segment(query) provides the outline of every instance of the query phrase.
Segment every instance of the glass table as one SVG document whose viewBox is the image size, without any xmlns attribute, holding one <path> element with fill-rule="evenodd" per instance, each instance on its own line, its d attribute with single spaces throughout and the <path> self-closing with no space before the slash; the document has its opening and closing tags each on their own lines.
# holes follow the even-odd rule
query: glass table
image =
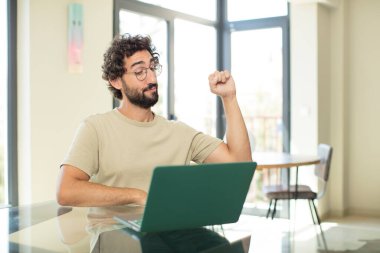
<svg viewBox="0 0 380 253">
<path fill-rule="evenodd" d="M 0 246 L 1 252 L 31 252 L 35 253 L 54 252 L 87 252 L 91 253 L 106 252 L 220 252 L 248 253 L 250 241 L 250 232 L 238 230 L 238 223 L 182 230 L 148 233 L 137 232 L 115 221 L 113 217 L 116 213 L 135 212 L 141 212 L 141 207 L 120 206 L 96 208 L 72 207 L 62 207 L 53 201 L 32 205 L 0 209 Z"/>
</svg>

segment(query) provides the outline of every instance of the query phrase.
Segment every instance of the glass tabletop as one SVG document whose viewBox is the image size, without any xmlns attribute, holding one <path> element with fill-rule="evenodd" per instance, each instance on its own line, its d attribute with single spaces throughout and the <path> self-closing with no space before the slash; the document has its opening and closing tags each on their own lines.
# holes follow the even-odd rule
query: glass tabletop
<svg viewBox="0 0 380 253">
<path fill-rule="evenodd" d="M 140 233 L 120 224 L 113 219 L 114 215 L 121 212 L 128 213 L 132 216 L 139 214 L 144 210 L 140 207 L 122 206 L 114 207 L 96 208 L 64 207 L 60 206 L 54 201 L 34 205 L 0 209 L 1 226 L 0 231 L 0 248 L 5 252 L 31 252 L 35 253 L 50 252 L 87 252 L 91 253 L 104 252 L 235 252 L 244 253 L 248 252 L 250 240 L 250 234 L 245 231 L 234 230 L 234 224 L 221 225 L 181 230 L 150 233 Z"/>
</svg>

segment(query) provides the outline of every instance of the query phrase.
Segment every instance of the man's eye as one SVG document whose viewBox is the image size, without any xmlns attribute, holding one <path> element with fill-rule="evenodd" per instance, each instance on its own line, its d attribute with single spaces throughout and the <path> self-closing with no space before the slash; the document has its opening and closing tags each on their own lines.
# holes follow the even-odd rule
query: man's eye
<svg viewBox="0 0 380 253">
<path fill-rule="evenodd" d="M 144 71 L 142 70 L 140 71 L 136 71 L 135 74 L 138 75 L 143 75 Z"/>
</svg>

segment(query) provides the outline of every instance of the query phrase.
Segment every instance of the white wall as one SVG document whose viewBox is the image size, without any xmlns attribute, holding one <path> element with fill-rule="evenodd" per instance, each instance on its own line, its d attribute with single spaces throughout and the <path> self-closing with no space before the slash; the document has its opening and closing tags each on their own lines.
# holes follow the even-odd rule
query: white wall
<svg viewBox="0 0 380 253">
<path fill-rule="evenodd" d="M 55 199 L 56 180 L 59 166 L 74 136 L 75 131 L 81 120 L 91 114 L 112 109 L 112 99 L 101 76 L 101 66 L 103 59 L 103 55 L 112 38 L 113 0 L 81 1 L 74 1 L 83 4 L 84 12 L 84 31 L 83 74 L 68 74 L 67 54 L 68 14 L 68 4 L 74 2 L 70 0 L 25 0 L 19 1 L 18 12 L 18 73 L 19 87 L 18 91 L 19 153 L 19 190 L 20 204 L 32 203 Z"/>
<path fill-rule="evenodd" d="M 318 59 L 317 48 L 318 44 L 317 23 L 317 5 L 303 4 L 293 4 L 291 11 L 290 31 L 291 49 L 291 141 L 291 150 L 295 153 L 314 153 L 318 142 L 317 136 L 318 130 L 318 114 L 317 102 L 318 97 L 316 95 L 318 91 Z"/>
<path fill-rule="evenodd" d="M 363 0 L 359 1 L 351 0 L 347 2 L 347 50 L 348 54 L 347 57 L 348 65 L 346 74 L 348 94 L 347 98 L 348 136 L 347 164 L 348 170 L 347 192 L 348 196 L 348 204 L 349 212 L 354 213 L 371 214 L 380 216 L 380 147 L 380 112 L 379 114 L 380 102 L 379 98 L 380 90 L 380 35 L 379 31 L 380 21 L 380 1 L 376 0 Z"/>
<path fill-rule="evenodd" d="M 380 141 L 380 118 L 376 110 L 380 105 L 376 95 L 380 94 L 380 79 L 379 75 L 380 57 L 380 35 L 377 30 L 380 23 L 380 1 L 374 0 L 316 1 L 293 1 L 291 5 L 291 47 L 292 69 L 292 150 L 312 150 L 315 141 L 330 143 L 334 148 L 334 152 L 331 175 L 328 188 L 328 194 L 320 201 L 319 209 L 323 215 L 341 216 L 347 214 L 359 214 L 380 216 L 380 189 L 378 185 L 380 177 L 380 149 L 376 147 Z M 307 92 L 302 94 L 299 90 L 305 90 L 305 86 L 310 86 Z M 308 140 L 303 140 L 307 136 Z"/>
</svg>

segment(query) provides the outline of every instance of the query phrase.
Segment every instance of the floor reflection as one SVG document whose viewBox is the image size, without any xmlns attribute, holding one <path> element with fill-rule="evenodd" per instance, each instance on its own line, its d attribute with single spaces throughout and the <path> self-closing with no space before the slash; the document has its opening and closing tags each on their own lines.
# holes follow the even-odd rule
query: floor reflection
<svg viewBox="0 0 380 253">
<path fill-rule="evenodd" d="M 322 231 L 316 226 L 312 224 L 298 224 L 291 220 L 281 219 L 276 219 L 272 220 L 259 217 L 249 216 L 244 216 L 242 224 L 247 227 L 242 227 L 239 229 L 251 229 L 252 233 L 250 248 L 250 253 L 262 252 L 285 253 L 312 252 L 321 253 L 380 253 L 380 219 L 349 217 L 338 220 L 332 220 L 322 223 Z"/>
</svg>

